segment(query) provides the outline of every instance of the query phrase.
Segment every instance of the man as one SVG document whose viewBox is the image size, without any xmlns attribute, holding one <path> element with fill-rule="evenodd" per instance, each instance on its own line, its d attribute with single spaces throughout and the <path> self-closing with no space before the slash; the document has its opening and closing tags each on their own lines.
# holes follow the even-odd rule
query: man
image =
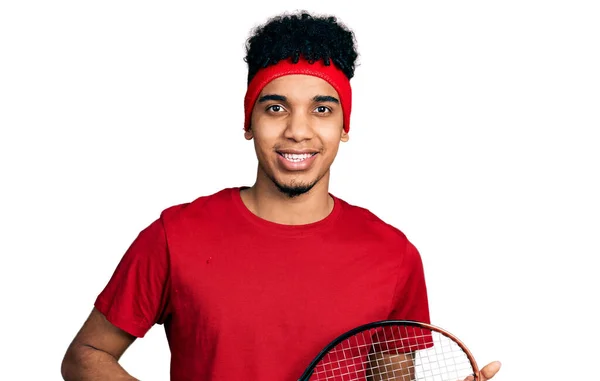
<svg viewBox="0 0 600 381">
<path fill-rule="evenodd" d="M 349 204 L 329 193 L 330 168 L 339 148 L 349 137 L 351 102 L 351 81 L 357 56 L 353 33 L 332 17 L 316 17 L 303 13 L 273 18 L 254 32 L 247 45 L 248 87 L 245 102 L 244 138 L 253 140 L 259 165 L 254 186 L 228 189 L 164 210 L 159 218 L 142 231 L 125 254 L 105 289 L 98 296 L 93 311 L 68 349 L 61 368 L 65 380 L 134 380 L 117 362 L 134 340 L 143 336 L 155 324 L 164 324 L 171 351 L 171 380 L 296 380 L 319 350 L 341 333 L 363 323 L 386 319 L 409 319 L 429 322 L 426 286 L 419 252 L 400 231 L 382 221 L 367 210 Z M 494 375 L 499 365 L 494 363 L 485 368 L 486 379 Z"/>
</svg>

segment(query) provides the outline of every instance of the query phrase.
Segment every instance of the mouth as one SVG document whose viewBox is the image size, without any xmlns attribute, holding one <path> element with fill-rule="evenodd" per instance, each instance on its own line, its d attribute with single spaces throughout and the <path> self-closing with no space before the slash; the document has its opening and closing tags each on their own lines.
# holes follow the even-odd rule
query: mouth
<svg viewBox="0 0 600 381">
<path fill-rule="evenodd" d="M 277 152 L 278 154 L 286 160 L 290 162 L 297 163 L 302 162 L 309 159 L 317 154 L 317 152 L 296 153 L 284 152 Z"/>
</svg>

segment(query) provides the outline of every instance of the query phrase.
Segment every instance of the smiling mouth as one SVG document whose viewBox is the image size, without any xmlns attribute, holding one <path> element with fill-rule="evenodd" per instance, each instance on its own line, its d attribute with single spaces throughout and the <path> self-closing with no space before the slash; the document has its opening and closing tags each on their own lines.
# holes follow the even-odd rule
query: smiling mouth
<svg viewBox="0 0 600 381">
<path fill-rule="evenodd" d="M 317 154 L 316 152 L 312 153 L 301 153 L 303 154 L 286 153 L 278 152 L 278 154 L 287 160 L 291 162 L 301 162 L 308 159 Z"/>
</svg>

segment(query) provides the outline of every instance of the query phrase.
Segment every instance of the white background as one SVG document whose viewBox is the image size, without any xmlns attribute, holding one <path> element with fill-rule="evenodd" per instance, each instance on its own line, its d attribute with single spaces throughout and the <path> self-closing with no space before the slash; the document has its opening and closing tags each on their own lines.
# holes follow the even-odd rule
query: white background
<svg viewBox="0 0 600 381">
<path fill-rule="evenodd" d="M 429 287 L 432 321 L 458 335 L 469 345 L 481 365 L 496 359 L 504 364 L 496 380 L 592 379 L 600 355 L 598 330 L 582 324 L 598 323 L 598 268 L 600 217 L 599 153 L 600 101 L 600 14 L 592 1 L 430 1 L 398 3 L 393 10 L 382 2 L 312 1 L 254 1 L 234 5 L 226 0 L 203 6 L 198 2 L 114 1 L 4 1 L 0 7 L 0 221 L 1 342 L 2 352 L 1 380 L 60 380 L 60 359 L 132 239 L 165 208 L 227 187 L 253 184 L 256 164 L 252 143 L 243 140 L 242 129 L 246 71 L 243 46 L 251 28 L 280 11 L 302 9 L 335 14 L 355 31 L 361 56 L 353 81 L 354 99 L 350 141 L 343 145 L 332 171 L 331 191 L 342 199 L 367 208 L 405 232 L 421 251 Z M 168 380 L 169 352 L 162 327 L 156 327 L 126 353 L 121 363 L 135 376 L 145 380 Z"/>
</svg>

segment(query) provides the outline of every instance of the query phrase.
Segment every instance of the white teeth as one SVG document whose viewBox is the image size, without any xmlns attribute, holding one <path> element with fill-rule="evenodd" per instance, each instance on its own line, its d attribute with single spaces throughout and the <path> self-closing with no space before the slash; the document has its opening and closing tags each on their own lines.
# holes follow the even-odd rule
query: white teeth
<svg viewBox="0 0 600 381">
<path fill-rule="evenodd" d="M 313 155 L 311 154 L 296 154 L 282 153 L 282 156 L 288 160 L 294 162 L 299 162 L 307 159 L 311 157 Z"/>
</svg>

